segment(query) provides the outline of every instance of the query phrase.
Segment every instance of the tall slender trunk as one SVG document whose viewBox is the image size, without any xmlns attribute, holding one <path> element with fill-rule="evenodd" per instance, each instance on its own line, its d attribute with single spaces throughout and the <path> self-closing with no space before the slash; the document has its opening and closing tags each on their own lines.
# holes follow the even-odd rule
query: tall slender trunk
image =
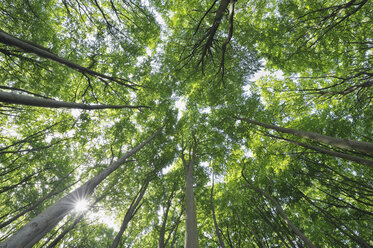
<svg viewBox="0 0 373 248">
<path fill-rule="evenodd" d="M 0 245 L 1 248 L 24 247 L 31 247 L 35 244 L 57 225 L 59 221 L 63 219 L 74 207 L 74 203 L 77 199 L 86 198 L 93 192 L 97 185 L 101 182 L 121 165 L 131 156 L 137 152 L 154 138 L 161 130 L 161 128 L 146 140 L 131 150 L 107 168 L 78 188 L 49 207 L 44 211 L 38 215 Z"/>
<path fill-rule="evenodd" d="M 82 213 L 75 219 L 73 223 L 60 234 L 46 247 L 48 248 L 52 248 L 56 246 L 65 236 L 68 233 L 76 226 L 87 213 L 89 211 L 101 200 L 107 195 L 105 193 L 95 200 L 95 201 L 89 208 L 89 209 Z"/>
<path fill-rule="evenodd" d="M 225 248 L 225 245 L 220 231 L 218 223 L 216 219 L 214 203 L 213 195 L 214 185 L 214 177 L 212 180 L 212 184 L 210 198 L 211 207 L 213 218 L 215 230 L 217 236 L 219 241 L 220 245 L 221 248 Z"/>
<path fill-rule="evenodd" d="M 126 213 L 121 225 L 120 229 L 115 238 L 111 246 L 111 248 L 117 248 L 121 240 L 122 236 L 128 225 L 128 224 L 140 207 L 141 205 L 140 203 L 143 198 L 144 195 L 151 179 L 150 177 L 147 177 L 144 182 L 142 186 L 131 203 Z"/>
<path fill-rule="evenodd" d="M 332 156 L 337 157 L 356 162 L 360 164 L 366 165 L 372 167 L 373 167 L 373 161 L 371 160 L 359 157 L 344 153 L 333 151 L 325 149 L 315 146 L 307 144 L 302 142 L 290 140 L 285 138 L 278 137 L 271 135 L 270 136 L 275 138 L 284 140 L 290 143 L 292 143 L 302 147 L 316 151 L 320 153 L 326 154 Z"/>
<path fill-rule="evenodd" d="M 66 66 L 81 73 L 85 75 L 87 74 L 104 80 L 109 80 L 130 88 L 135 89 L 136 85 L 131 83 L 129 84 L 127 79 L 122 79 L 109 76 L 79 65 L 58 56 L 49 51 L 48 49 L 41 46 L 28 41 L 17 38 L 8 34 L 0 29 L 0 42 L 7 45 L 11 46 L 16 47 L 26 52 L 33 53 L 37 55 L 51 60 Z"/>
<path fill-rule="evenodd" d="M 0 102 L 4 102 L 6 103 L 33 106 L 48 108 L 60 108 L 83 109 L 87 110 L 102 109 L 118 109 L 129 108 L 133 109 L 150 108 L 146 106 L 141 106 L 119 105 L 90 105 L 79 103 L 66 102 L 49 99 L 45 99 L 37 97 L 30 96 L 13 93 L 10 93 L 0 90 Z"/>
<path fill-rule="evenodd" d="M 158 244 L 158 248 L 165 248 L 167 244 L 168 240 L 166 242 L 165 239 L 166 227 L 169 210 L 171 206 L 171 203 L 175 190 L 173 189 L 169 197 L 168 196 L 167 205 L 163 215 L 161 228 L 159 234 Z"/>
<path fill-rule="evenodd" d="M 266 134 L 270 137 L 272 137 L 277 139 L 281 139 L 293 144 L 317 151 L 317 152 L 325 154 L 332 156 L 341 158 L 359 163 L 365 165 L 372 167 L 373 167 L 373 161 L 371 160 L 355 156 L 350 154 L 329 150 L 315 146 L 307 144 L 302 142 L 296 141 L 281 137 L 278 137 L 270 134 Z M 246 119 L 235 117 L 235 118 L 239 120 L 243 120 L 253 124 L 261 125 L 261 126 L 272 129 L 271 127 L 274 127 L 279 128 L 279 127 L 267 124 L 257 122 Z M 368 144 L 373 145 L 372 143 L 366 142 L 359 142 L 360 143 Z M 280 129 L 276 130 L 278 129 L 272 128 L 275 130 L 280 131 Z M 330 137 L 330 138 L 335 139 L 337 138 L 334 138 Z M 298 135 L 300 137 L 304 137 L 302 136 Z M 352 141 L 354 142 L 358 142 L 358 141 Z M 285 128 L 281 128 L 281 130 L 283 129 Z M 304 131 L 300 131 L 298 132 L 302 132 Z M 340 139 L 338 140 L 342 140 L 344 139 Z"/>
<path fill-rule="evenodd" d="M 185 238 L 184 243 L 184 248 L 199 248 L 198 235 L 196 209 L 194 197 L 193 183 L 194 181 L 193 175 L 194 165 L 196 154 L 196 145 L 195 143 L 192 149 L 192 155 L 189 151 L 189 161 L 186 161 L 184 157 L 184 149 L 182 152 L 182 159 L 185 171 L 185 185 L 186 191 L 185 193 L 186 203 Z"/>
<path fill-rule="evenodd" d="M 297 234 L 299 238 L 303 240 L 303 241 L 307 246 L 312 248 L 316 248 L 316 247 L 298 228 L 298 227 L 291 222 L 279 203 L 278 202 L 278 201 L 269 194 L 261 189 L 254 186 L 244 175 L 243 171 L 241 172 L 242 176 L 249 186 L 251 188 L 268 199 L 268 200 L 274 204 L 277 211 L 283 218 L 289 227 Z"/>
<path fill-rule="evenodd" d="M 226 229 L 227 237 L 226 237 L 229 247 L 234 248 L 234 246 L 232 240 L 230 236 L 230 229 L 228 221 L 226 224 Z"/>
<path fill-rule="evenodd" d="M 168 236 L 167 240 L 169 240 L 171 237 L 172 232 L 173 234 L 173 236 L 172 240 L 170 244 L 170 248 L 173 248 L 175 245 L 177 237 L 178 237 L 177 232 L 181 219 L 181 217 L 182 217 L 184 213 L 184 210 L 183 207 L 180 213 L 171 230 Z"/>
<path fill-rule="evenodd" d="M 317 141 L 323 143 L 335 146 L 343 149 L 356 150 L 367 153 L 373 154 L 373 143 L 367 142 L 356 141 L 352 140 L 337 138 L 332 137 L 316 133 L 298 130 L 287 128 L 281 127 L 252 120 L 245 118 L 234 117 L 235 119 L 245 121 L 252 124 L 261 126 L 266 128 L 275 130 L 280 132 L 292 134 L 300 137 Z"/>
</svg>

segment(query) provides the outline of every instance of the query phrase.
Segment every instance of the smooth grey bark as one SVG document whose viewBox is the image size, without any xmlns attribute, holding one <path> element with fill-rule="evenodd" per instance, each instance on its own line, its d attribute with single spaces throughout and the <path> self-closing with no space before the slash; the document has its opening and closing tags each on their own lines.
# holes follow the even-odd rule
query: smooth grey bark
<svg viewBox="0 0 373 248">
<path fill-rule="evenodd" d="M 111 248 L 117 248 L 121 240 L 122 236 L 128 225 L 128 224 L 138 210 L 141 206 L 140 202 L 141 202 L 151 179 L 150 177 L 147 177 L 144 182 L 142 186 L 131 203 L 127 211 L 123 220 L 119 231 L 113 241 Z"/>
<path fill-rule="evenodd" d="M 241 171 L 242 176 L 249 186 L 251 188 L 266 198 L 275 205 L 276 211 L 280 214 L 287 224 L 298 236 L 307 246 L 312 248 L 316 248 L 316 247 L 298 228 L 298 227 L 291 222 L 279 203 L 278 202 L 278 201 L 269 194 L 263 190 L 254 186 L 251 182 L 247 179 L 242 170 L 242 173 Z"/>
<path fill-rule="evenodd" d="M 194 180 L 193 176 L 194 164 L 196 156 L 196 149 L 197 144 L 195 143 L 189 152 L 189 159 L 190 160 L 186 161 L 184 155 L 185 146 L 183 149 L 181 156 L 185 171 L 185 186 L 186 190 L 185 194 L 186 202 L 186 212 L 185 229 L 185 233 L 184 248 L 199 248 L 198 233 L 197 225 L 196 208 L 195 204 L 194 195 L 193 184 Z"/>
<path fill-rule="evenodd" d="M 85 75 L 86 74 L 99 78 L 104 80 L 104 79 L 112 81 L 124 86 L 134 89 L 138 85 L 125 83 L 123 82 L 129 82 L 128 80 L 119 78 L 112 77 L 92 70 L 86 67 L 81 66 L 70 61 L 60 57 L 51 52 L 46 48 L 28 41 L 17 38 L 8 34 L 0 29 L 0 42 L 7 45 L 11 46 L 16 47 L 26 52 L 33 53 L 37 55 L 51 60 L 66 66 L 79 72 Z"/>
<path fill-rule="evenodd" d="M 270 137 L 271 137 L 284 140 L 290 143 L 291 143 L 310 149 L 314 150 L 320 153 L 323 153 L 328 155 L 337 157 L 356 162 L 365 165 L 372 167 L 373 167 L 373 161 L 371 160 L 359 157 L 345 153 L 324 149 L 316 146 L 310 145 L 305 143 L 292 140 L 281 137 L 278 137 L 270 134 L 266 134 Z M 235 117 L 234 118 L 238 120 L 243 120 L 253 124 L 260 123 L 246 119 Z M 260 124 L 256 124 L 268 128 L 272 129 L 273 128 L 269 127 L 274 125 L 270 125 L 261 123 Z M 373 145 L 372 143 L 366 142 L 359 142 L 360 143 L 368 144 Z M 280 129 L 278 130 L 274 128 L 273 129 L 279 131 L 280 131 Z M 302 137 L 304 136 L 297 135 L 297 136 Z M 329 137 L 329 138 L 336 139 L 336 138 Z M 358 141 L 352 141 L 354 142 L 358 142 Z M 337 139 L 340 140 L 344 140 L 342 139 Z M 298 132 L 302 132 L 304 131 L 300 131 Z M 327 137 L 329 136 L 324 136 Z"/>
<path fill-rule="evenodd" d="M 281 127 L 252 120 L 245 118 L 234 117 L 235 119 L 245 121 L 252 124 L 275 130 L 280 132 L 292 134 L 300 137 L 317 141 L 323 143 L 335 146 L 343 149 L 356 150 L 367 153 L 373 154 L 373 143 L 367 142 L 357 141 L 332 137 L 316 133 L 298 130 L 287 128 Z"/>
<path fill-rule="evenodd" d="M 342 158 L 348 160 L 352 161 L 365 165 L 372 167 L 373 167 L 373 161 L 371 160 L 366 159 L 354 156 L 349 154 L 338 152 L 333 151 L 324 149 L 319 147 L 314 146 L 301 142 L 291 140 L 283 138 L 270 135 L 272 137 L 273 137 L 287 141 L 287 142 L 295 144 L 301 146 L 305 148 L 314 150 L 318 152 L 333 156 Z"/>
<path fill-rule="evenodd" d="M 213 195 L 214 185 L 214 179 L 212 179 L 212 184 L 210 197 L 211 207 L 213 218 L 215 230 L 217 236 L 220 244 L 221 248 L 226 248 L 220 231 L 218 223 L 216 219 L 214 203 Z"/>
<path fill-rule="evenodd" d="M 106 195 L 105 193 L 95 200 L 95 201 L 86 211 L 82 213 L 75 219 L 73 223 L 60 234 L 47 246 L 47 248 L 51 248 L 56 246 L 65 236 L 65 235 L 73 229 L 91 209 L 95 207 L 97 203 L 103 199 Z"/>
<path fill-rule="evenodd" d="M 47 99 L 30 96 L 13 93 L 10 93 L 0 90 L 0 102 L 4 102 L 6 103 L 33 106 L 48 108 L 60 108 L 83 109 L 87 110 L 102 109 L 117 109 L 130 108 L 134 109 L 143 108 L 150 108 L 146 106 L 141 106 L 119 105 L 89 105 L 81 103 L 76 103 L 59 101 L 50 99 Z"/>
<path fill-rule="evenodd" d="M 97 185 L 101 182 L 121 165 L 131 156 L 137 152 L 154 138 L 162 129 L 160 129 L 150 137 L 127 153 L 97 175 L 78 188 L 49 207 L 44 211 L 35 217 L 28 223 L 17 231 L 17 232 L 0 244 L 0 248 L 27 247 L 31 247 L 47 234 L 61 220 L 74 208 L 74 203 L 79 199 L 86 198 L 93 192 Z"/>
</svg>

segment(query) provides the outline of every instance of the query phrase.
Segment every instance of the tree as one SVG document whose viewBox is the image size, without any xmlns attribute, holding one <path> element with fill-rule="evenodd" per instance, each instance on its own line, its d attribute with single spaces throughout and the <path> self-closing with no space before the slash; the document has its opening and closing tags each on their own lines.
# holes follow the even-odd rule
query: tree
<svg viewBox="0 0 373 248">
<path fill-rule="evenodd" d="M 255 247 L 372 247 L 373 186 L 372 149 L 373 138 L 372 65 L 371 1 L 364 0 L 246 1 L 224 0 L 201 1 L 79 0 L 2 0 L 0 7 L 0 247 Z M 77 199 L 91 207 L 80 213 L 75 206 Z"/>
<path fill-rule="evenodd" d="M 194 170 L 196 159 L 197 147 L 198 143 L 194 138 L 194 142 L 189 147 L 188 159 L 186 161 L 184 152 L 187 148 L 187 146 L 183 144 L 182 145 L 181 157 L 185 172 L 185 197 L 186 201 L 185 206 L 186 204 L 185 231 L 185 238 L 184 247 L 190 248 L 193 247 L 199 247 L 198 236 L 197 222 L 196 209 L 195 203 L 193 186 L 194 182 Z"/>
<path fill-rule="evenodd" d="M 235 117 L 235 119 L 244 121 L 267 128 L 272 129 L 284 133 L 289 133 L 304 138 L 335 146 L 342 149 L 347 149 L 356 150 L 360 152 L 368 154 L 372 154 L 373 148 L 373 143 L 348 140 L 339 139 L 315 133 L 309 132 L 280 127 L 243 118 L 239 118 Z M 338 152 L 331 151 L 314 146 L 304 143 L 290 140 L 285 138 L 279 137 L 279 138 L 287 141 L 319 152 L 357 162 L 369 166 L 373 166 L 373 162 L 371 160 L 357 157 L 351 155 Z M 268 136 L 276 137 L 272 135 Z"/>
<path fill-rule="evenodd" d="M 78 188 L 48 208 L 23 227 L 16 233 L 1 245 L 5 247 L 10 246 L 26 246 L 31 247 L 35 244 L 61 220 L 68 212 L 72 210 L 74 203 L 78 199 L 84 199 L 90 195 L 98 184 L 102 181 L 126 161 L 129 157 L 137 152 L 154 138 L 160 131 L 159 130 L 146 140 L 125 154 L 117 161 L 113 163 L 107 168 Z"/>
<path fill-rule="evenodd" d="M 0 91 L 0 101 L 7 103 L 23 105 L 36 106 L 40 107 L 53 108 L 65 108 L 84 109 L 88 110 L 95 109 L 101 109 L 110 108 L 114 109 L 135 108 L 141 108 L 146 106 L 139 106 L 117 105 L 89 105 L 78 103 L 74 103 L 57 101 L 49 99 L 39 99 L 34 97 L 28 96 L 19 95 L 17 94 L 4 92 Z"/>
</svg>

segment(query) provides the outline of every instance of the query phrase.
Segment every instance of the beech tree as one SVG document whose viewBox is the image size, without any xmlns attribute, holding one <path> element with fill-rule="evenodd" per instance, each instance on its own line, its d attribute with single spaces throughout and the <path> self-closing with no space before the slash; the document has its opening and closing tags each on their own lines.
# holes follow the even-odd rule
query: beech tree
<svg viewBox="0 0 373 248">
<path fill-rule="evenodd" d="M 205 1 L 117 0 L 2 0 L 0 4 L 0 247 L 284 247 L 371 247 L 373 223 L 373 133 L 372 34 L 371 30 L 372 2 L 367 0 L 287 1 L 266 0 L 252 1 L 218 0 Z"/>
</svg>

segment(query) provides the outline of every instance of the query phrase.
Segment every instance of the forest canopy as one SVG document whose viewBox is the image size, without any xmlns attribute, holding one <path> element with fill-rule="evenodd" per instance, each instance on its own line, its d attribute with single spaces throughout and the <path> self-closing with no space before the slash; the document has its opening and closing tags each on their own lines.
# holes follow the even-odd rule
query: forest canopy
<svg viewBox="0 0 373 248">
<path fill-rule="evenodd" d="M 373 247 L 373 11 L 372 0 L 259 0 L 255 1 L 231 0 L 42 0 L 1 0 L 0 5 L 0 247 L 159 247 L 233 247 L 253 248 L 278 247 Z"/>
</svg>

